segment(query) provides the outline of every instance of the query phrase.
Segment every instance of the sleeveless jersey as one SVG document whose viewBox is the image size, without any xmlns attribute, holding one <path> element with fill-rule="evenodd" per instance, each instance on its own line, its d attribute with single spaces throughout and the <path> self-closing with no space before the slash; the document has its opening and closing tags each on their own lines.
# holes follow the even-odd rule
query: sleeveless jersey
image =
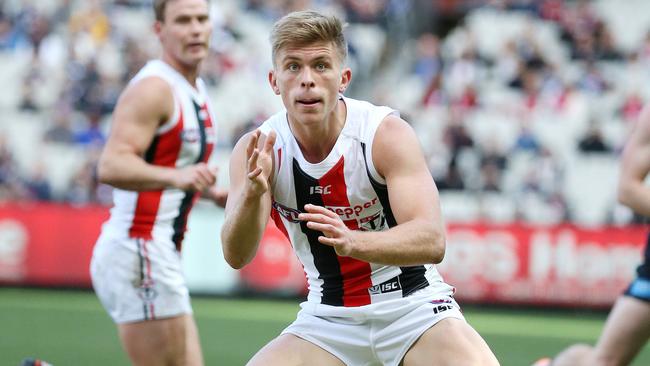
<svg viewBox="0 0 650 366">
<path fill-rule="evenodd" d="M 181 168 L 201 162 L 207 162 L 212 152 L 216 139 L 214 123 L 215 119 L 203 81 L 197 78 L 197 88 L 192 87 L 185 78 L 169 65 L 160 60 L 152 60 L 147 63 L 130 82 L 132 83 L 147 77 L 159 77 L 168 82 L 172 89 L 174 98 L 174 111 L 171 119 L 159 127 L 144 156 L 145 161 L 151 164 L 166 167 Z M 115 235 L 133 238 L 171 240 L 180 251 L 189 213 L 200 193 L 170 188 L 140 192 L 117 189 L 113 191 L 114 206 L 111 210 L 111 216 L 104 228 Z"/>
<path fill-rule="evenodd" d="M 267 119 L 261 127 L 262 132 L 268 135 L 272 129 L 278 136 L 274 146 L 275 162 L 272 186 L 272 217 L 277 226 L 289 239 L 306 273 L 309 290 L 307 302 L 335 306 L 356 307 L 407 296 L 420 289 L 435 285 L 449 292 L 450 287 L 444 283 L 433 265 L 424 265 L 404 267 L 382 265 L 337 255 L 333 247 L 319 243 L 317 239 L 322 233 L 309 229 L 304 222 L 299 221 L 297 217 L 307 203 L 323 206 L 338 214 L 348 228 L 353 230 L 374 231 L 386 230 L 396 224 L 390 205 L 385 180 L 377 172 L 372 161 L 372 146 L 375 133 L 380 123 L 386 116 L 397 112 L 387 107 L 378 107 L 366 102 L 343 97 L 347 110 L 347 120 L 332 150 L 324 160 L 315 164 L 306 161 L 290 129 L 285 110 Z"/>
</svg>

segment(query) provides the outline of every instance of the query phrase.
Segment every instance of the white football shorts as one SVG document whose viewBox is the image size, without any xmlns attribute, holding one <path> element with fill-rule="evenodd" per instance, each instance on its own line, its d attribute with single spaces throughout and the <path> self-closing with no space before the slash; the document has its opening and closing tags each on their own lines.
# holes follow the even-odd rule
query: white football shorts
<svg viewBox="0 0 650 366">
<path fill-rule="evenodd" d="M 90 268 L 93 287 L 100 301 L 115 323 L 126 323 L 165 318 L 192 313 L 189 295 L 183 273 L 180 254 L 171 241 L 152 241 L 130 238 L 120 238 L 103 232 L 94 248 Z"/>
<path fill-rule="evenodd" d="M 410 348 L 423 333 L 441 320 L 449 317 L 465 320 L 458 305 L 451 295 L 441 295 L 432 285 L 406 297 L 358 307 L 338 307 L 304 302 L 295 321 L 282 332 L 292 334 L 315 344 L 334 355 L 348 366 L 397 366 Z"/>
</svg>

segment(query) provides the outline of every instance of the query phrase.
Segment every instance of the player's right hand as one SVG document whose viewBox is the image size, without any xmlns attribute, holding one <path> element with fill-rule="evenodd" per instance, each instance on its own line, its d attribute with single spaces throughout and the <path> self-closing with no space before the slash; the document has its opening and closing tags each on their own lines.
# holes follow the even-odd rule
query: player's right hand
<svg viewBox="0 0 650 366">
<path fill-rule="evenodd" d="M 204 163 L 200 163 L 185 167 L 176 171 L 175 180 L 173 185 L 174 187 L 184 191 L 192 191 L 201 192 L 215 184 L 216 180 L 216 168 L 210 168 Z"/>
<path fill-rule="evenodd" d="M 264 137 L 259 129 L 252 133 L 248 143 L 246 151 L 247 163 L 247 178 L 246 189 L 248 193 L 256 196 L 260 196 L 269 190 L 269 180 L 273 166 L 273 147 L 276 137 L 276 133 L 272 130 L 268 136 Z M 263 139 L 261 150 L 259 146 L 260 139 Z"/>
</svg>

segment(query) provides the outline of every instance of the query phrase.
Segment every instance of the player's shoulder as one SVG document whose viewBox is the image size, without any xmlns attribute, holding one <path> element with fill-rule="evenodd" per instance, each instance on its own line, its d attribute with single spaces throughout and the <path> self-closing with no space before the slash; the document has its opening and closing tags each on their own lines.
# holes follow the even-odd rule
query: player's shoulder
<svg viewBox="0 0 650 366">
<path fill-rule="evenodd" d="M 158 76 L 147 76 L 134 81 L 127 86 L 123 93 L 121 100 L 123 102 L 133 103 L 145 106 L 148 105 L 154 106 L 160 103 L 168 104 L 173 101 L 173 92 L 170 84 L 164 79 Z"/>
</svg>

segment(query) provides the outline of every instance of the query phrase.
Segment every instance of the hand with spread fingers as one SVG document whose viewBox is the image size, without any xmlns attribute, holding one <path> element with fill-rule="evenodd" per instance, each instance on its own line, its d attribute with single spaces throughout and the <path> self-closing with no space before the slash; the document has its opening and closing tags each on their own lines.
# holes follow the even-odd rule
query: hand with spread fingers
<svg viewBox="0 0 650 366">
<path fill-rule="evenodd" d="M 251 195 L 260 196 L 269 190 L 269 180 L 273 166 L 273 146 L 275 142 L 276 136 L 275 132 L 272 132 L 267 136 L 262 135 L 260 130 L 256 130 L 251 136 L 246 149 L 247 167 L 247 172 L 246 191 Z"/>
<path fill-rule="evenodd" d="M 349 229 L 337 214 L 327 208 L 316 205 L 308 204 L 304 207 L 307 212 L 299 214 L 299 219 L 306 222 L 306 224 L 309 229 L 322 232 L 325 236 L 319 236 L 318 241 L 323 244 L 333 247 L 339 256 L 351 256 L 354 248 L 354 236 L 355 232 Z"/>
</svg>

